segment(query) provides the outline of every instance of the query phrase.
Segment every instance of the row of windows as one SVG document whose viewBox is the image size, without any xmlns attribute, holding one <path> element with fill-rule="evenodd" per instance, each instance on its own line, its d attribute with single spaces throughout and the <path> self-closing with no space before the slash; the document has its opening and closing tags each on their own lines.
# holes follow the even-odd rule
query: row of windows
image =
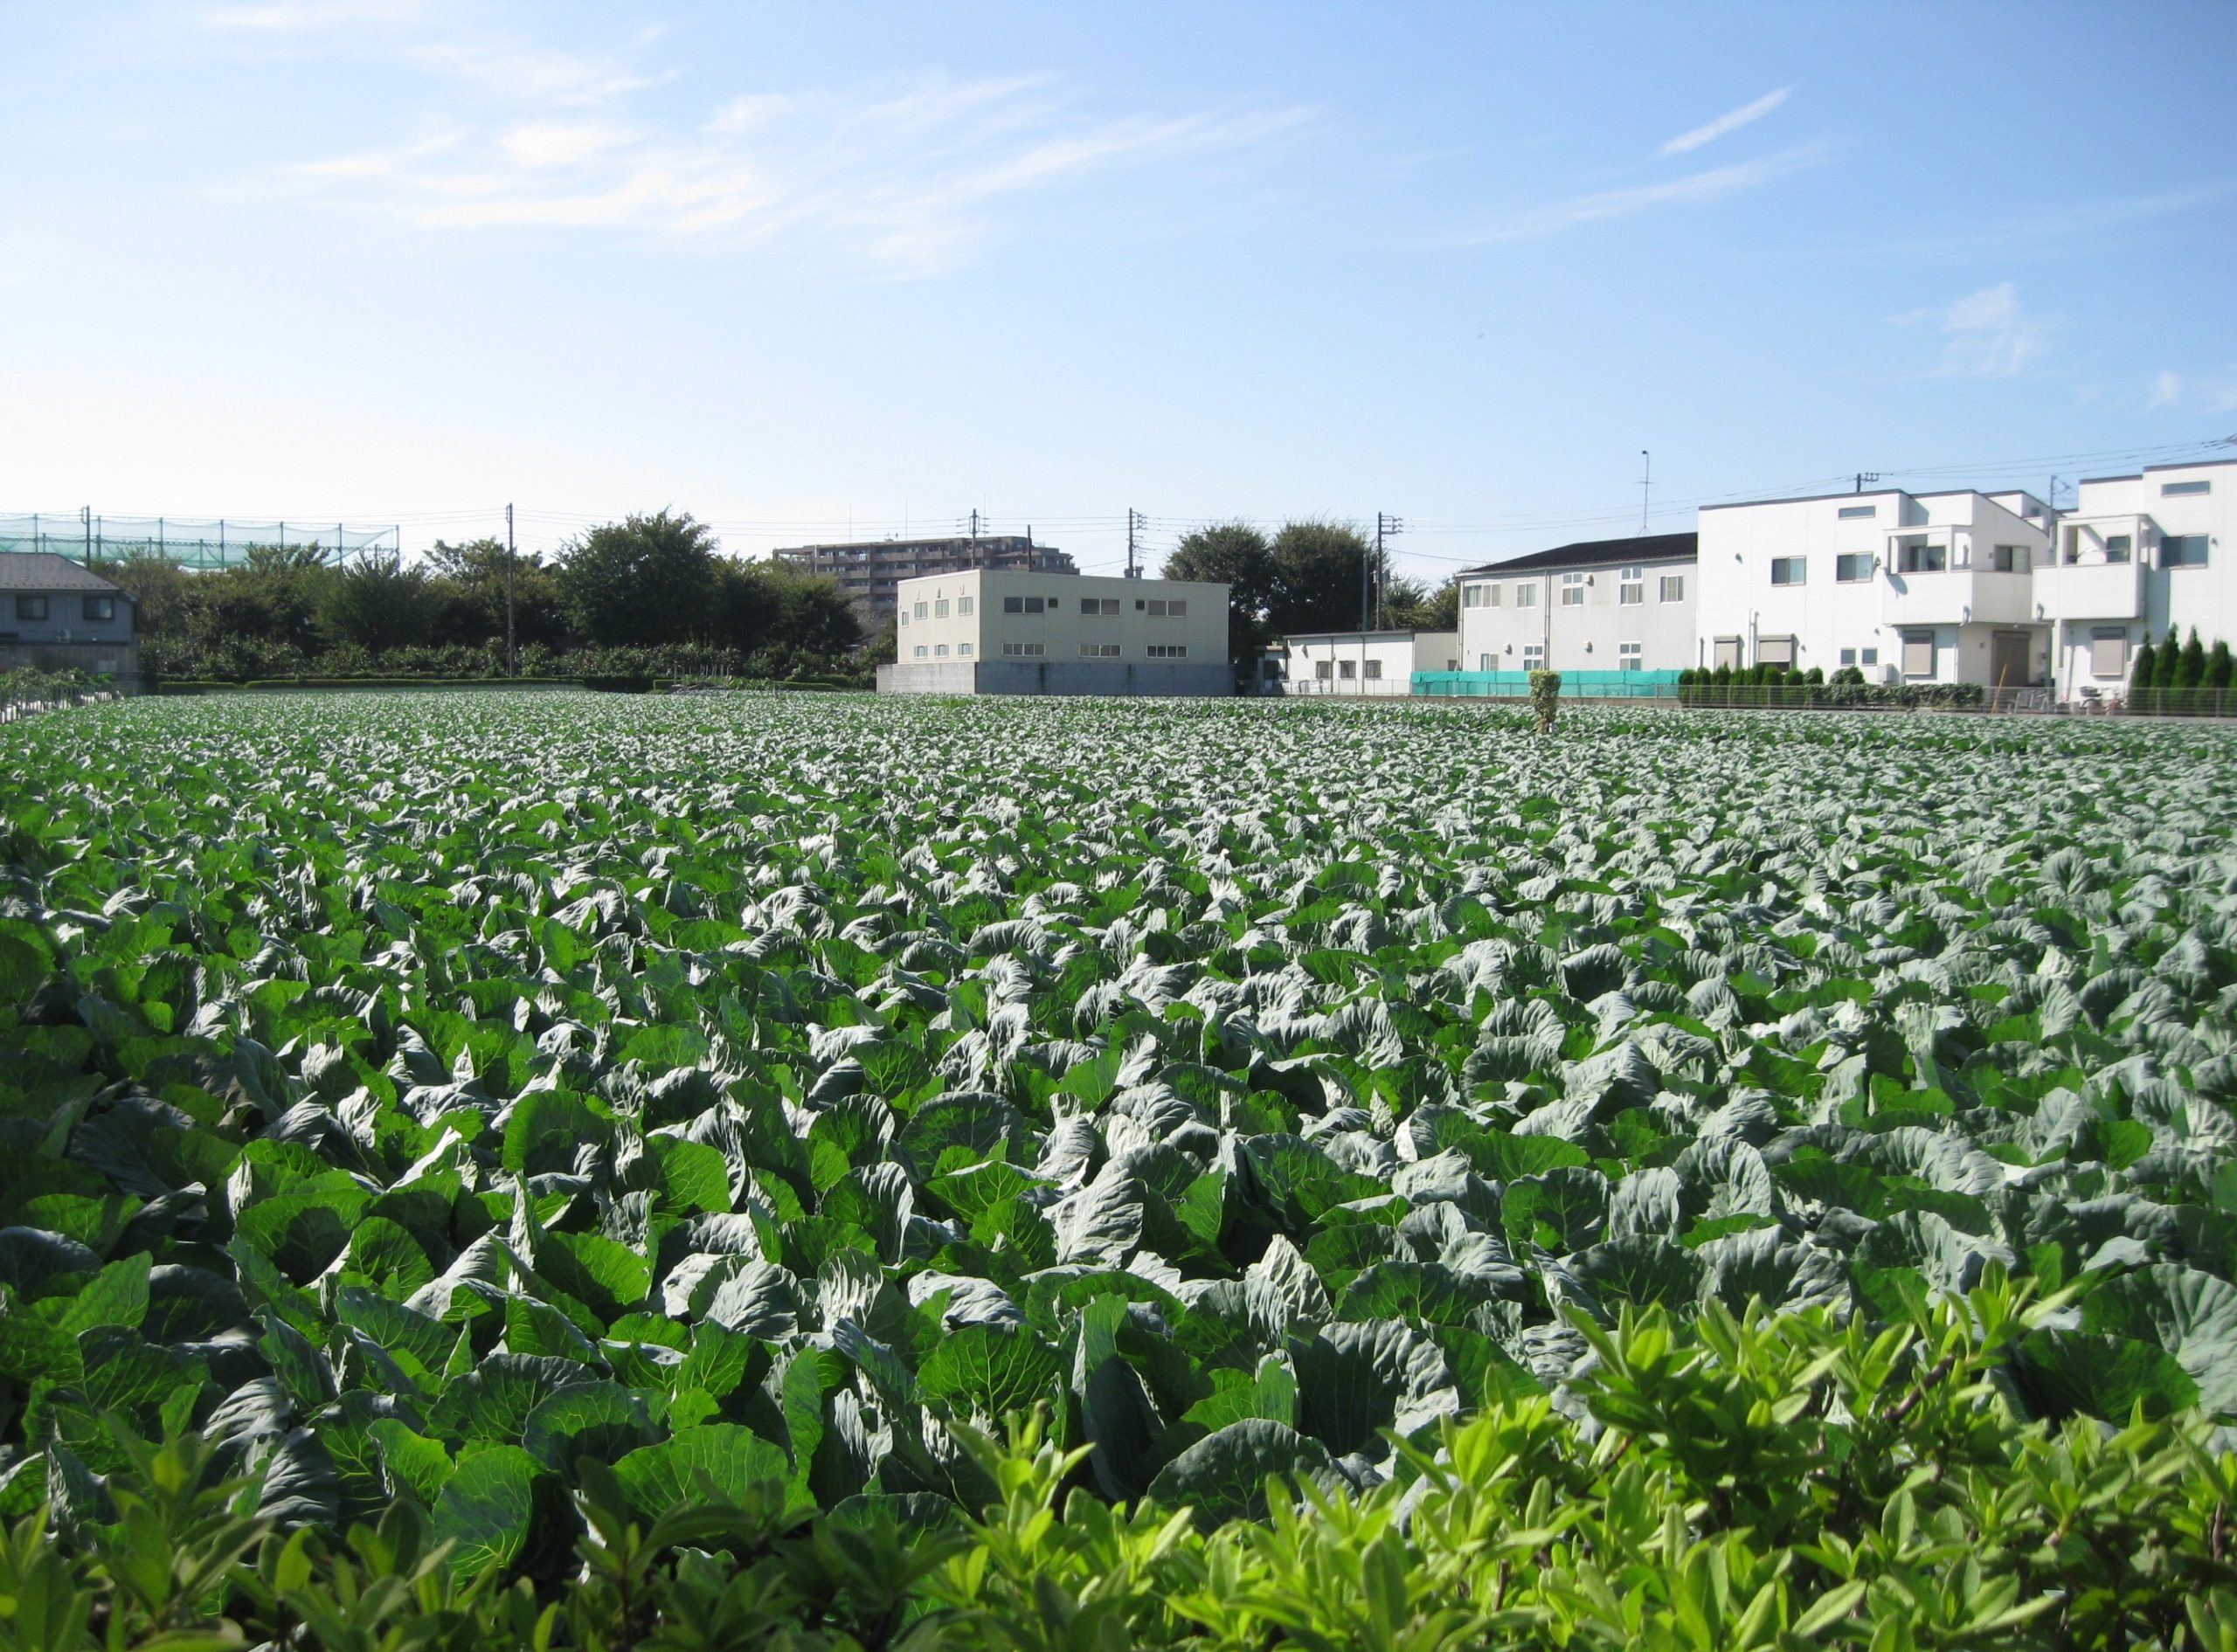
<svg viewBox="0 0 2237 1652">
<path fill-rule="evenodd" d="M 2164 570 L 2179 567 L 2204 567 L 2208 563 L 2209 536 L 2202 535 L 2163 536 L 2159 543 L 2159 567 Z M 2113 564 L 2130 563 L 2135 551 L 2132 535 L 2106 535 L 2102 540 L 2104 562 Z M 2063 561 L 2069 565 L 2079 563 L 2081 538 L 2078 530 L 2068 529 Z"/>
<path fill-rule="evenodd" d="M 958 657 L 968 658 L 973 655 L 973 645 L 967 643 L 956 645 L 955 653 Z M 950 646 L 945 643 L 933 646 L 932 651 L 933 657 L 946 658 L 950 653 Z M 913 649 L 913 657 L 919 659 L 927 658 L 927 646 L 924 645 L 916 645 Z"/>
<path fill-rule="evenodd" d="M 1009 596 L 1003 598 L 1003 612 L 1009 614 L 1039 614 L 1061 611 L 1062 598 L 1037 596 Z M 950 617 L 950 602 L 945 598 L 916 601 L 898 616 L 900 624 Z M 1187 617 L 1187 599 L 1136 599 L 1135 607 L 1153 617 L 1178 618 Z M 1084 617 L 1116 618 L 1120 612 L 1120 599 L 1113 598 L 1087 598 L 1079 599 L 1079 613 Z M 954 612 L 959 617 L 974 614 L 975 599 L 968 595 L 954 598 Z"/>
<path fill-rule="evenodd" d="M 1907 574 L 1947 571 L 1949 548 L 1945 543 L 1906 543 L 1896 549 L 1897 570 Z M 1879 557 L 1868 553 L 1841 553 L 1835 557 L 1836 583 L 1868 583 L 1879 567 Z M 1770 558 L 1769 580 L 1774 587 L 1806 584 L 1808 559 L 1801 555 Z M 2028 572 L 2032 566 L 2032 549 L 2026 545 L 1998 544 L 1992 548 L 1989 567 L 1995 572 Z"/>
<path fill-rule="evenodd" d="M 1622 671 L 1636 671 L 1643 669 L 1643 643 L 1637 641 L 1627 641 L 1617 644 L 1617 670 Z M 1521 662 L 1526 671 L 1543 668 L 1546 646 L 1541 642 L 1524 644 Z M 1479 655 L 1479 671 L 1489 672 L 1496 669 L 1495 658 L 1492 653 L 1483 653 Z"/>
<path fill-rule="evenodd" d="M 904 611 L 899 614 L 899 623 L 905 626 L 911 621 L 912 612 L 914 619 L 921 621 L 929 618 L 944 619 L 950 616 L 950 604 L 947 598 L 938 598 L 929 602 L 922 600 L 914 602 L 912 611 Z M 975 612 L 975 599 L 968 595 L 955 598 L 955 612 L 960 616 L 972 616 Z"/>
<path fill-rule="evenodd" d="M 80 598 L 80 617 L 85 622 L 112 622 L 116 617 L 114 596 L 87 594 Z M 44 594 L 17 594 L 15 598 L 15 616 L 17 621 L 45 621 L 50 618 L 50 598 Z"/>
<path fill-rule="evenodd" d="M 1901 656 L 1902 675 L 1914 678 L 1933 678 L 1936 674 L 1936 642 L 1934 632 L 1922 630 L 1901 632 Z M 1798 646 L 1793 636 L 1757 638 L 1755 663 L 1791 669 L 1796 664 Z M 1736 636 L 1714 639 L 1713 651 L 1714 665 L 1738 669 L 1745 663 L 1743 640 Z M 1877 646 L 1841 648 L 1838 653 L 1842 667 L 1877 667 L 1880 659 Z"/>
<path fill-rule="evenodd" d="M 1618 605 L 1642 605 L 1645 600 L 1646 580 L 1644 567 L 1622 568 L 1617 583 Z M 1461 606 L 1471 609 L 1503 606 L 1502 586 L 1496 583 L 1469 583 L 1463 585 Z M 1589 576 L 1583 571 L 1563 573 L 1560 591 L 1561 606 L 1576 606 L 1584 604 Z M 1659 579 L 1658 599 L 1663 603 L 1680 602 L 1685 599 L 1686 580 L 1683 575 L 1663 575 Z M 1519 608 L 1532 608 L 1538 605 L 1539 586 L 1535 581 L 1517 582 L 1513 605 Z"/>
</svg>

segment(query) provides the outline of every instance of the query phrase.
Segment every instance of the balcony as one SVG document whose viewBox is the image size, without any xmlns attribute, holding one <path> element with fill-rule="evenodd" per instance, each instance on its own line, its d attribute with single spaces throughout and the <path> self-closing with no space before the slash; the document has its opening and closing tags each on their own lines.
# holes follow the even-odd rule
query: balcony
<svg viewBox="0 0 2237 1652">
<path fill-rule="evenodd" d="M 2031 574 L 2022 572 L 2003 573 L 1975 567 L 1961 567 L 1944 570 L 1907 572 L 1889 570 L 1883 575 L 1882 620 L 1890 626 L 1915 626 L 1977 623 L 2021 624 L 2033 619 L 2030 598 Z"/>
<path fill-rule="evenodd" d="M 2131 620 L 2145 617 L 2144 566 L 2140 559 L 2122 563 L 2096 561 L 2055 564 L 2039 569 L 2034 575 L 2033 602 L 2040 617 L 2048 619 L 2087 619 Z"/>
</svg>

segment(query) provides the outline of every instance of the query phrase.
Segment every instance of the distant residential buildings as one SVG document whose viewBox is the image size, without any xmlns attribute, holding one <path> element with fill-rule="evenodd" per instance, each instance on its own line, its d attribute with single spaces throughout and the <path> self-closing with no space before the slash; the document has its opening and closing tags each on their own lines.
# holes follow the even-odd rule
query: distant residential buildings
<svg viewBox="0 0 2237 1652">
<path fill-rule="evenodd" d="M 140 670 L 135 604 L 132 595 L 69 557 L 54 552 L 0 552 L 0 670 L 29 669 L 52 672 L 74 669 L 135 680 Z"/>
<path fill-rule="evenodd" d="M 1456 671 L 1460 666 L 1457 632 L 1447 631 L 1389 630 L 1291 634 L 1265 653 L 1261 665 L 1260 692 L 1299 696 L 1387 697 L 1409 695 L 1416 674 Z"/>
<path fill-rule="evenodd" d="M 807 545 L 776 549 L 774 558 L 803 572 L 833 579 L 855 603 L 864 624 L 874 628 L 894 616 L 899 582 L 918 577 L 982 570 L 1077 575 L 1072 558 L 1063 550 L 1034 543 L 1029 531 L 1025 535 L 938 537 Z"/>
<path fill-rule="evenodd" d="M 1230 588 L 1227 584 L 996 569 L 974 569 L 903 580 L 897 590 L 897 662 L 877 669 L 880 692 L 959 694 L 1134 695 L 1229 695 L 1235 686 L 1228 653 Z"/>
<path fill-rule="evenodd" d="M 1569 674 L 1674 672 L 1695 663 L 1697 535 L 1677 533 L 1578 543 L 1466 570 L 1460 574 L 1459 655 L 1465 672 L 1508 674 L 1544 668 Z"/>
</svg>

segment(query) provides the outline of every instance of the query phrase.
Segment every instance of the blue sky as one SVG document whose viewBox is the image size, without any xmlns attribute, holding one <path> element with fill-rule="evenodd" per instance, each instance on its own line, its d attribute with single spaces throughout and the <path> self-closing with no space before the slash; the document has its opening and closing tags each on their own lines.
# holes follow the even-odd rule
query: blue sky
<svg viewBox="0 0 2237 1652">
<path fill-rule="evenodd" d="M 1652 450 L 1654 527 L 1683 529 L 1702 500 L 1825 488 L 1858 468 L 1915 486 L 2045 484 L 2237 436 L 2237 5 L 593 5 L 460 0 L 222 0 L 146 5 L 0 1 L 0 508 L 402 522 L 407 545 L 491 530 L 516 501 L 524 544 L 554 545 L 585 522 L 669 504 L 716 523 L 731 550 L 952 524 L 972 509 L 1113 567 L 1129 506 L 1147 513 L 1153 556 L 1199 519 L 1402 515 L 1399 564 L 1413 574 L 1638 527 L 1642 449 Z"/>
</svg>

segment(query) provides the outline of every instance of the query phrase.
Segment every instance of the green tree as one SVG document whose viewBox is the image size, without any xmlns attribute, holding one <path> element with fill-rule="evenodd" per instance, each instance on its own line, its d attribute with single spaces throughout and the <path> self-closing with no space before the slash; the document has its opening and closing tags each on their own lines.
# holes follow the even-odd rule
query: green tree
<svg viewBox="0 0 2237 1652">
<path fill-rule="evenodd" d="M 2206 654 L 2197 630 L 2193 626 L 2179 657 L 2175 686 L 2181 688 L 2195 688 L 2204 686 L 2206 668 Z"/>
<path fill-rule="evenodd" d="M 473 646 L 502 642 L 506 634 L 508 551 L 502 542 L 490 536 L 454 545 L 439 540 L 426 555 L 437 612 L 433 624 L 436 641 Z M 567 619 L 556 570 L 537 551 L 518 551 L 512 557 L 511 577 L 516 638 L 520 646 L 563 647 L 567 639 Z"/>
<path fill-rule="evenodd" d="M 2171 625 L 2155 660 L 2152 686 L 2163 689 L 2175 688 L 2180 669 L 2181 646 L 2176 629 Z"/>
<path fill-rule="evenodd" d="M 2234 660 L 2228 642 L 2218 639 L 2209 653 L 2203 687 L 2224 691 L 2237 685 L 2237 660 Z"/>
<path fill-rule="evenodd" d="M 191 576 L 181 563 L 165 557 L 135 552 L 121 558 L 93 563 L 91 570 L 121 588 L 134 597 L 139 630 L 144 635 L 175 635 L 186 630 L 194 603 Z"/>
<path fill-rule="evenodd" d="M 398 647 L 428 643 L 436 605 L 428 575 L 421 566 L 405 566 L 398 553 L 383 554 L 363 553 L 322 584 L 315 611 L 319 639 L 328 646 L 355 646 L 377 655 Z"/>
<path fill-rule="evenodd" d="M 206 646 L 224 647 L 246 642 L 291 648 L 307 654 L 316 648 L 316 612 L 326 585 L 337 577 L 322 549 L 307 546 L 257 545 L 247 548 L 241 564 L 194 577 L 190 588 L 192 597 L 189 631 Z"/>
<path fill-rule="evenodd" d="M 1389 620 L 1394 626 L 1421 631 L 1458 631 L 1459 588 L 1458 581 L 1448 582 L 1431 593 L 1415 581 L 1393 578 L 1386 590 L 1385 606 Z"/>
<path fill-rule="evenodd" d="M 2150 687 L 2155 680 L 2157 666 L 2155 648 L 2148 634 L 2137 653 L 2131 665 L 2130 680 L 2132 686 L 2138 688 Z"/>
<path fill-rule="evenodd" d="M 802 575 L 775 563 L 746 563 L 717 556 L 712 567 L 711 640 L 752 657 L 751 667 L 755 674 L 779 676 L 821 674 L 843 668 L 864 639 L 859 618 L 851 601 L 833 580 Z"/>
<path fill-rule="evenodd" d="M 601 646 L 645 646 L 709 640 L 715 628 L 712 607 L 717 588 L 714 534 L 690 516 L 664 509 L 652 515 L 637 515 L 593 529 L 565 550 L 559 573 L 560 592 L 577 634 Z"/>
<path fill-rule="evenodd" d="M 1357 629 L 1362 609 L 1362 576 L 1372 551 L 1368 540 L 1355 524 L 1306 519 L 1285 523 L 1272 542 L 1273 587 L 1271 621 L 1277 634 Z"/>
<path fill-rule="evenodd" d="M 1236 522 L 1195 529 L 1183 537 L 1160 570 L 1165 578 L 1226 583 L 1230 588 L 1229 642 L 1231 660 L 1247 664 L 1275 638 L 1272 619 L 1276 579 L 1271 548 L 1264 532 L 1246 522 Z"/>
</svg>

